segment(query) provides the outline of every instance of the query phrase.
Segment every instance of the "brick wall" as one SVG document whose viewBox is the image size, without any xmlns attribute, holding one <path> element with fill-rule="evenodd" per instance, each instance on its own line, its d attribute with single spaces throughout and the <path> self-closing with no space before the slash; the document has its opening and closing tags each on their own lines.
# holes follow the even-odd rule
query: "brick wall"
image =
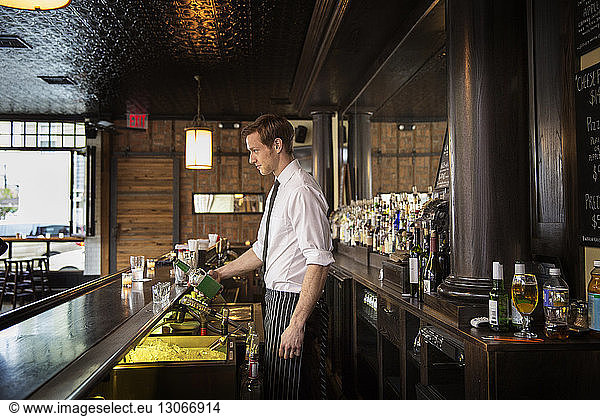
<svg viewBox="0 0 600 416">
<path fill-rule="evenodd" d="M 417 186 L 420 191 L 426 191 L 427 187 L 434 184 L 440 156 L 419 156 L 418 153 L 437 153 L 441 152 L 446 126 L 446 121 L 440 122 L 416 123 L 416 130 L 398 130 L 398 123 L 371 122 L 373 190 L 373 194 L 411 191 L 413 185 Z M 415 152 L 415 157 L 398 155 Z"/>
<path fill-rule="evenodd" d="M 213 170 L 189 170 L 185 168 L 185 141 L 184 130 L 190 123 L 189 121 L 173 120 L 150 120 L 148 131 L 119 130 L 113 141 L 113 152 L 121 152 L 127 149 L 131 152 L 147 152 L 151 153 L 175 151 L 181 153 L 180 160 L 180 240 L 185 241 L 190 238 L 207 238 L 207 233 L 217 233 L 226 237 L 233 243 L 255 242 L 261 214 L 193 214 L 192 193 L 229 192 L 233 193 L 260 192 L 267 194 L 272 184 L 272 177 L 262 177 L 254 167 L 248 163 L 245 142 L 240 138 L 240 129 L 230 130 L 219 129 L 214 122 L 209 124 L 213 130 L 213 148 L 215 152 L 219 147 L 222 152 L 244 152 L 244 156 L 233 156 L 213 157 Z"/>
</svg>

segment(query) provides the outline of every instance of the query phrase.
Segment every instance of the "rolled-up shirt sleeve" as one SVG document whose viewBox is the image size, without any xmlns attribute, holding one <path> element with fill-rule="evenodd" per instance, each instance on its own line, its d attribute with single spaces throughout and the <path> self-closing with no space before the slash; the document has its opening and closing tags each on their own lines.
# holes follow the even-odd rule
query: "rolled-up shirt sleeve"
<svg viewBox="0 0 600 416">
<path fill-rule="evenodd" d="M 265 220 L 265 214 L 263 214 L 258 231 L 257 235 L 257 239 L 252 246 L 252 248 L 255 254 L 260 260 L 264 262 L 263 255 L 264 242 L 264 238 L 265 232 L 263 224 Z"/>
<path fill-rule="evenodd" d="M 320 192 L 312 187 L 306 185 L 299 188 L 290 199 L 288 207 L 288 214 L 291 220 L 292 227 L 296 235 L 299 248 L 306 260 L 306 264 L 314 264 L 326 266 L 334 262 L 332 252 L 333 248 L 329 223 L 327 216 L 327 203 Z"/>
</svg>

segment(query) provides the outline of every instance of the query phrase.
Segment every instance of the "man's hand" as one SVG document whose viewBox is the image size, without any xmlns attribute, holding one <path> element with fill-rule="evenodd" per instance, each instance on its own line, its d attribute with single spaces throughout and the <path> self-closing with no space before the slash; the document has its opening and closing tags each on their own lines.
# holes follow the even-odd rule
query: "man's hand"
<svg viewBox="0 0 600 416">
<path fill-rule="evenodd" d="M 286 359 L 290 358 L 294 358 L 294 356 L 300 356 L 304 337 L 304 326 L 297 327 L 292 324 L 288 326 L 281 336 L 281 341 L 279 349 L 279 357 Z"/>
<path fill-rule="evenodd" d="M 209 275 L 216 281 L 220 283 L 222 279 L 222 277 L 218 269 L 212 269 L 208 271 L 208 275 Z"/>
</svg>

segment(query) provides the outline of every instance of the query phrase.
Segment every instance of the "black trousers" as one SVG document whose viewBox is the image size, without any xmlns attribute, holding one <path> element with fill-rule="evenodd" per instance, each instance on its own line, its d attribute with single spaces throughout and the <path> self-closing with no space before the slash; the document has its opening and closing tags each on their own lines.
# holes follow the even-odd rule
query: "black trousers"
<svg viewBox="0 0 600 416">
<path fill-rule="evenodd" d="M 265 399 L 325 399 L 325 368 L 326 330 L 322 325 L 327 322 L 324 302 L 319 300 L 306 324 L 302 355 L 287 359 L 279 358 L 278 353 L 282 334 L 288 326 L 300 295 L 296 293 L 278 291 L 267 289 L 265 295 L 265 313 L 264 322 L 265 336 L 264 373 Z"/>
</svg>

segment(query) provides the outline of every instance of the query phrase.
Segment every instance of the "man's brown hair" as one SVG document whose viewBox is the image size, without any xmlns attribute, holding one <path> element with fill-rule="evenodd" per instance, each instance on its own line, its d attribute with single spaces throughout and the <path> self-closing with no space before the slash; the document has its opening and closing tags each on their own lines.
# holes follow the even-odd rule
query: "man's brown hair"
<svg viewBox="0 0 600 416">
<path fill-rule="evenodd" d="M 294 134 L 294 129 L 290 122 L 285 118 L 281 116 L 273 114 L 264 114 L 259 117 L 253 122 L 242 129 L 241 134 L 244 139 L 249 135 L 256 132 L 259 134 L 262 143 L 271 148 L 275 139 L 279 137 L 282 141 L 284 149 L 288 154 L 292 154 L 292 150 Z"/>
</svg>

